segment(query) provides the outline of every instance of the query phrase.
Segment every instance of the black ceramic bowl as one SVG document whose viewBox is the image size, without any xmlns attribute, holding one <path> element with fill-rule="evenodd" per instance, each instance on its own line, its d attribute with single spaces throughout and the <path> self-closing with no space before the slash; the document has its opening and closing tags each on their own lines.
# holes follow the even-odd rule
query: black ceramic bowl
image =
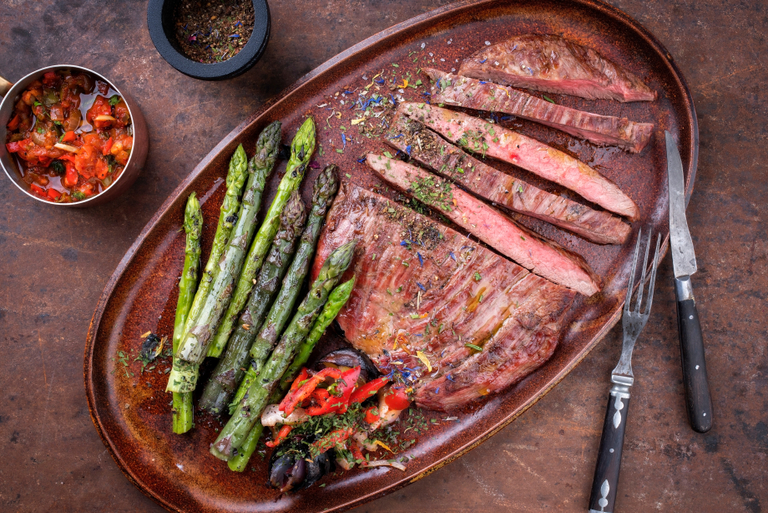
<svg viewBox="0 0 768 513">
<path fill-rule="evenodd" d="M 201 63 L 191 60 L 179 51 L 174 35 L 174 10 L 180 0 L 148 0 L 148 25 L 150 36 L 157 50 L 166 61 L 180 72 L 192 77 L 205 80 L 221 80 L 235 77 L 250 69 L 261 57 L 267 45 L 270 29 L 270 17 L 268 5 L 266 0 L 252 0 L 254 11 L 254 24 L 253 31 L 246 45 L 234 56 L 222 62 L 210 64 Z"/>
</svg>

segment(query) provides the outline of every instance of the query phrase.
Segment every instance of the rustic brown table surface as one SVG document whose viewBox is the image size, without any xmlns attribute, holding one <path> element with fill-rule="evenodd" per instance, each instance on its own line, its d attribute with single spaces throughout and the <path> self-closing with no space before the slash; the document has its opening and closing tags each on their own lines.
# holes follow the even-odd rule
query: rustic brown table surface
<svg viewBox="0 0 768 513">
<path fill-rule="evenodd" d="M 80 64 L 106 74 L 138 100 L 147 119 L 152 141 L 146 169 L 129 192 L 109 206 L 82 210 L 55 210 L 23 196 L 3 178 L 0 198 L 0 511 L 162 511 L 123 476 L 100 440 L 89 416 L 82 379 L 83 348 L 88 324 L 101 291 L 120 258 L 164 200 L 212 147 L 255 109 L 332 56 L 384 28 L 447 3 L 440 0 L 330 0 L 315 5 L 294 0 L 272 1 L 272 37 L 265 55 L 251 72 L 221 84 L 196 81 L 175 71 L 156 52 L 147 33 L 145 1 L 3 0 L 0 4 L 0 74 L 13 82 L 38 67 L 58 63 Z M 622 465 L 617 511 L 759 512 L 768 509 L 768 367 L 766 315 L 768 234 L 766 230 L 768 119 L 768 2 L 610 0 L 643 24 L 669 49 L 687 79 L 698 111 L 701 139 L 697 180 L 688 213 L 699 264 L 695 285 L 705 339 L 715 414 L 714 428 L 705 435 L 692 432 L 685 417 L 670 258 L 661 265 L 652 316 L 635 353 L 635 385 Z M 360 507 L 357 511 L 586 511 L 604 412 L 608 378 L 620 352 L 620 328 L 616 328 L 565 380 L 512 424 L 472 452 L 398 492 Z"/>
</svg>

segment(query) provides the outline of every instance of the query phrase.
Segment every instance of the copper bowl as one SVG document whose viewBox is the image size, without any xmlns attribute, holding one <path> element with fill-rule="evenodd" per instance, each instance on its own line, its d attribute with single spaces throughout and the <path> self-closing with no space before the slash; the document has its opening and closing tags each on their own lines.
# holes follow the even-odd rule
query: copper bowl
<svg viewBox="0 0 768 513">
<path fill-rule="evenodd" d="M 32 72 L 13 84 L 0 77 L 0 94 L 3 98 L 0 104 L 0 158 L 0 164 L 8 177 L 15 186 L 30 198 L 52 206 L 76 208 L 92 206 L 103 204 L 115 198 L 127 190 L 137 178 L 145 164 L 149 143 L 145 120 L 136 102 L 128 95 L 119 89 L 114 83 L 95 71 L 77 65 L 52 65 Z M 105 81 L 122 97 L 128 107 L 132 122 L 133 132 L 133 148 L 122 173 L 112 184 L 101 192 L 87 199 L 70 203 L 55 203 L 38 197 L 30 192 L 28 187 L 23 181 L 15 160 L 8 152 L 5 143 L 7 139 L 7 130 L 6 125 L 10 121 L 14 106 L 22 92 L 34 81 L 41 78 L 47 72 L 62 69 L 77 70 L 91 74 L 95 78 Z"/>
</svg>

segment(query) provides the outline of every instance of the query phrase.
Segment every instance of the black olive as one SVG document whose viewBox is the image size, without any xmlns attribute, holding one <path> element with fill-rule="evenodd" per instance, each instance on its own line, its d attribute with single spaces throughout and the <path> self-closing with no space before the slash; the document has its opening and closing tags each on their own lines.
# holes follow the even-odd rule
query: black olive
<svg viewBox="0 0 768 513">
<path fill-rule="evenodd" d="M 295 454 L 289 453 L 276 457 L 277 452 L 276 450 L 270 463 L 270 483 L 272 487 L 276 488 L 281 492 L 286 492 L 292 489 L 302 486 L 307 474 L 307 462 L 302 458 L 297 457 Z"/>
<path fill-rule="evenodd" d="M 325 475 L 333 471 L 334 465 L 333 459 L 328 456 L 328 452 L 319 455 L 310 462 L 307 462 L 307 467 L 306 476 L 300 488 L 304 488 L 310 486 L 319 480 Z"/>
<path fill-rule="evenodd" d="M 379 373 L 369 358 L 364 354 L 352 348 L 345 348 L 333 351 L 327 354 L 318 360 L 316 366 L 321 368 L 331 365 L 338 367 L 348 367 L 350 368 L 360 366 L 361 370 L 360 378 L 364 383 L 377 377 Z"/>
</svg>

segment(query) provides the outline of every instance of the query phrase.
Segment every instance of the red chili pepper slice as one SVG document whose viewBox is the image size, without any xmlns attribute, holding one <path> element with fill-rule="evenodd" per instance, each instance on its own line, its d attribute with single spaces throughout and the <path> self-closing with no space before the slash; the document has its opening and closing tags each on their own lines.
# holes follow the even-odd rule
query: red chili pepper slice
<svg viewBox="0 0 768 513">
<path fill-rule="evenodd" d="M 299 403 L 311 395 L 315 388 L 327 377 L 331 377 L 338 380 L 342 374 L 340 370 L 330 367 L 324 369 L 313 376 L 291 393 L 290 391 L 279 405 L 279 410 L 284 412 L 285 416 L 290 415 Z"/>
<path fill-rule="evenodd" d="M 56 200 L 61 196 L 60 192 L 50 187 L 47 191 L 47 195 L 50 199 L 55 201 Z"/>
<path fill-rule="evenodd" d="M 387 383 L 389 382 L 389 378 L 382 376 L 367 383 L 361 386 L 351 394 L 349 404 L 360 403 L 373 396 Z"/>
<path fill-rule="evenodd" d="M 411 401 L 405 391 L 401 388 L 391 388 L 384 396 L 384 400 L 388 407 L 394 410 L 404 410 L 409 406 Z"/>
<path fill-rule="evenodd" d="M 330 413 L 337 413 L 342 414 L 346 412 L 349 402 L 349 398 L 353 391 L 358 377 L 360 373 L 360 367 L 355 367 L 342 373 L 336 383 L 337 395 L 332 395 L 325 389 L 317 389 L 313 391 L 312 396 L 317 404 L 306 409 L 306 413 L 311 416 L 315 416 Z"/>
<path fill-rule="evenodd" d="M 374 405 L 366 409 L 365 414 L 365 422 L 372 424 L 378 421 L 380 418 L 378 407 Z"/>
<path fill-rule="evenodd" d="M 288 425 L 283 425 L 279 431 L 277 437 L 272 441 L 268 441 L 264 444 L 271 448 L 275 447 L 284 441 L 292 430 L 292 426 Z"/>
<path fill-rule="evenodd" d="M 39 196 L 46 197 L 47 197 L 45 189 L 41 187 L 34 183 L 30 185 L 30 188 L 32 192 Z"/>
<path fill-rule="evenodd" d="M 102 152 L 103 155 L 106 156 L 109 154 L 114 142 L 114 141 L 113 137 L 110 137 L 106 142 L 103 147 Z"/>
<path fill-rule="evenodd" d="M 327 389 L 318 388 L 313 391 L 311 396 L 315 404 L 306 408 L 307 415 L 314 416 L 325 414 L 332 411 L 332 402 L 338 398 L 331 396 Z"/>
<path fill-rule="evenodd" d="M 323 453 L 335 447 L 336 445 L 345 441 L 355 432 L 354 428 L 344 428 L 335 430 L 311 445 L 320 453 Z"/>
<path fill-rule="evenodd" d="M 7 128 L 9 131 L 13 131 L 17 129 L 20 123 L 20 116 L 21 115 L 17 114 L 7 123 Z"/>
<path fill-rule="evenodd" d="M 346 412 L 350 403 L 350 398 L 354 390 L 361 371 L 359 366 L 350 369 L 344 372 L 338 382 L 338 389 L 341 393 L 341 397 L 338 397 L 334 402 L 333 400 L 334 411 L 340 414 L 342 414 Z"/>
<path fill-rule="evenodd" d="M 61 140 L 63 141 L 61 142 L 71 142 L 76 140 L 76 135 L 74 131 L 67 131 L 63 136 Z"/>
<path fill-rule="evenodd" d="M 6 145 L 7 149 L 9 153 L 13 153 L 18 152 L 24 149 L 23 143 L 28 142 L 28 139 L 25 139 L 25 140 L 8 143 Z"/>
<path fill-rule="evenodd" d="M 78 174 L 75 167 L 73 163 L 68 160 L 65 164 L 66 171 L 64 177 L 63 184 L 67 187 L 76 187 L 78 180 Z"/>
</svg>

